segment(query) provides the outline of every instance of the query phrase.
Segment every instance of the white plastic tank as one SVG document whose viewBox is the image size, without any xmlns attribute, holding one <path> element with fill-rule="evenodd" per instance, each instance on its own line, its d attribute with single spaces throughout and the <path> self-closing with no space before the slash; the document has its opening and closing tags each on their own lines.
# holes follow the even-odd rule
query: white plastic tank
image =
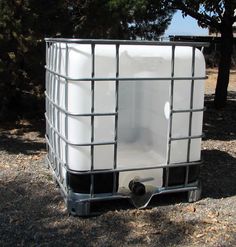
<svg viewBox="0 0 236 247">
<path fill-rule="evenodd" d="M 190 145 L 189 161 L 187 159 L 188 139 L 174 140 L 170 142 L 170 159 L 168 157 L 170 130 L 172 138 L 189 137 L 189 119 L 190 112 L 184 112 L 173 115 L 170 124 L 170 108 L 172 104 L 174 110 L 180 110 L 199 109 L 203 108 L 204 94 L 204 79 L 194 81 L 194 90 L 191 89 L 191 79 L 174 80 L 173 95 L 173 103 L 172 101 L 171 80 L 119 80 L 118 99 L 117 158 L 116 168 L 120 170 L 125 169 L 135 169 L 131 171 L 119 174 L 119 188 L 128 187 L 129 182 L 137 177 L 144 181 L 147 180 L 149 185 L 159 187 L 163 186 L 163 169 L 154 170 L 134 170 L 141 168 L 163 165 L 200 160 L 201 138 L 192 139 Z M 189 78 L 193 76 L 192 59 L 193 48 L 185 46 L 176 46 L 174 60 L 174 71 L 172 61 L 172 46 L 124 45 L 120 45 L 119 52 L 119 78 L 170 78 L 171 76 Z M 92 72 L 92 57 L 91 44 L 67 44 L 67 49 L 64 43 L 53 43 L 49 48 L 48 54 L 52 59 L 48 58 L 48 69 L 69 78 L 91 78 Z M 75 80 L 67 80 L 49 73 L 49 81 L 46 91 L 51 102 L 70 113 L 81 114 L 90 114 L 92 103 L 91 81 Z M 94 118 L 94 143 L 112 143 L 104 145 L 94 145 L 94 153 L 93 166 L 94 170 L 101 170 L 114 169 L 115 115 L 100 116 L 97 114 Z M 90 143 L 92 134 L 91 121 L 91 116 L 67 116 L 50 103 L 48 117 L 54 129 L 70 143 L 79 144 Z M 68 145 L 68 157 L 66 153 L 66 141 L 56 135 L 51 137 L 54 150 L 63 162 L 67 164 L 69 169 L 76 171 L 89 171 L 91 167 L 91 146 L 87 145 L 81 146 Z M 116 78 L 116 46 L 111 44 L 105 45 L 96 44 L 95 48 L 94 59 L 94 78 Z M 98 81 L 94 82 L 94 113 L 115 113 L 116 109 L 116 81 L 112 80 Z M 200 136 L 202 132 L 203 111 L 192 112 L 191 136 Z M 196 48 L 194 64 L 194 77 L 205 77 L 205 61 L 202 53 Z M 194 92 L 193 99 L 191 107 L 191 92 Z M 66 177 L 66 172 L 62 165 L 62 172 Z"/>
</svg>

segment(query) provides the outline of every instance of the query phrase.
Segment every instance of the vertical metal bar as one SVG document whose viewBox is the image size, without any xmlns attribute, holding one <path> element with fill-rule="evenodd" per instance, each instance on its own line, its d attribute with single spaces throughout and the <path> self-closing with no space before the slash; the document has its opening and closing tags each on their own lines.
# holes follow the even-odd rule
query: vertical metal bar
<svg viewBox="0 0 236 247">
<path fill-rule="evenodd" d="M 54 51 L 54 47 L 53 43 L 51 43 L 50 50 L 49 64 L 51 71 L 52 69 L 53 59 Z M 53 76 L 51 72 L 49 75 L 50 76 L 49 91 L 49 96 L 51 100 L 51 90 L 52 92 L 51 88 L 52 84 L 51 82 L 52 80 L 52 76 Z"/>
<path fill-rule="evenodd" d="M 54 52 L 53 67 L 53 71 L 56 71 L 57 57 L 57 44 L 55 43 L 53 47 Z M 54 103 L 55 101 L 55 91 L 56 77 L 58 76 L 54 75 L 53 74 L 52 87 L 52 99 Z M 53 120 L 53 124 L 55 127 L 55 108 L 53 105 L 53 113 L 52 111 L 53 117 L 52 115 Z"/>
<path fill-rule="evenodd" d="M 51 84 L 51 100 L 53 100 L 54 94 L 54 85 L 55 75 L 52 75 Z M 54 42 L 52 49 L 53 49 L 52 60 L 52 69 L 54 72 L 55 60 L 55 44 Z M 51 104 L 50 103 L 51 109 L 51 122 L 54 127 L 54 106 Z M 55 132 L 56 131 L 52 130 L 52 135 L 53 151 L 53 155 L 55 152 Z M 53 163 L 56 170 L 56 162 L 54 154 L 53 156 Z"/>
<path fill-rule="evenodd" d="M 114 138 L 115 143 L 114 146 L 114 158 L 113 169 L 116 170 L 117 166 L 117 148 L 118 130 L 118 115 L 119 91 L 119 54 L 119 44 L 116 44 L 116 78 L 117 78 L 115 82 L 115 113 L 116 111 L 115 120 Z M 116 191 L 117 178 L 117 174 L 115 171 L 113 174 L 113 195 Z"/>
<path fill-rule="evenodd" d="M 55 44 L 51 43 L 50 56 L 50 68 L 53 69 L 53 65 L 54 49 L 54 45 Z M 52 98 L 52 89 L 53 85 L 52 83 L 53 79 L 53 75 L 50 75 L 49 86 L 49 96 L 51 100 Z M 52 149 L 54 149 L 53 132 L 52 128 L 49 128 L 50 132 L 50 138 Z M 50 122 L 52 122 L 52 106 L 53 105 L 49 104 L 49 112 L 48 110 L 49 118 Z M 53 168 L 55 168 L 55 163 L 53 157 L 53 150 L 51 150 L 50 155 L 51 160 L 50 160 L 53 165 Z"/>
<path fill-rule="evenodd" d="M 95 45 L 93 42 L 91 45 L 91 57 L 92 61 L 91 68 L 91 78 L 94 78 L 95 72 Z M 95 84 L 93 79 L 91 82 L 91 113 L 94 113 L 94 104 Z M 94 141 L 94 117 L 92 114 L 91 119 L 91 143 L 95 142 Z M 94 193 L 94 174 L 89 175 L 91 176 L 90 192 L 90 196 L 93 197 Z M 90 146 L 91 150 L 91 171 L 95 170 L 94 169 L 94 146 L 92 145 Z"/>
<path fill-rule="evenodd" d="M 60 80 L 61 80 L 60 76 L 57 76 L 57 94 L 56 98 L 57 98 L 55 103 L 58 105 L 59 105 L 60 99 Z M 61 61 L 62 57 L 61 48 L 61 43 L 58 43 L 59 50 L 58 55 L 58 60 L 59 58 L 58 65 L 58 73 L 61 74 Z M 59 158 L 62 160 L 61 150 L 61 146 L 60 143 L 61 139 L 58 135 L 57 137 L 57 141 L 58 153 Z M 61 134 L 60 125 L 60 111 L 61 110 L 57 109 L 57 129 Z M 63 181 L 62 178 L 61 174 L 62 174 L 61 166 L 62 166 L 61 162 L 59 160 L 59 168 L 60 180 Z"/>
<path fill-rule="evenodd" d="M 68 75 L 68 68 L 69 58 L 68 43 L 66 43 L 65 56 L 65 73 L 67 77 Z M 69 80 L 65 79 L 65 108 L 67 112 L 68 110 L 68 81 Z M 68 139 L 68 115 L 69 114 L 65 113 L 65 137 L 67 141 Z M 65 156 L 66 166 L 68 169 L 68 144 L 66 141 L 65 146 Z M 67 186 L 67 181 L 66 184 Z M 65 189 L 67 189 L 66 187 Z"/>
<path fill-rule="evenodd" d="M 175 45 L 172 46 L 171 64 L 171 75 L 172 79 L 171 81 L 170 98 L 170 114 L 169 133 L 168 148 L 167 163 L 167 167 L 170 164 L 171 148 L 172 129 L 173 110 L 174 94 L 174 79 L 175 61 Z M 169 169 L 168 167 L 166 168 L 165 181 L 165 187 L 168 187 L 169 179 Z"/>
<path fill-rule="evenodd" d="M 53 42 L 50 42 L 49 47 L 49 58 L 48 63 L 49 63 L 48 65 L 50 69 L 52 69 L 52 65 L 53 49 Z M 51 98 L 51 86 L 52 76 L 53 76 L 50 72 L 48 75 L 48 93 L 50 100 Z M 50 120 L 51 122 L 51 106 L 49 102 L 48 103 L 48 111 L 47 113 Z M 52 131 L 50 127 L 49 129 L 49 139 L 51 143 L 51 147 L 53 147 L 52 138 Z M 50 151 L 50 161 L 52 164 L 52 156 Z"/>
<path fill-rule="evenodd" d="M 51 68 L 50 64 L 51 56 L 51 51 L 50 46 L 53 44 L 50 42 L 46 43 L 48 44 L 48 55 L 47 59 L 48 57 L 47 64 L 48 68 L 49 67 L 50 70 Z"/>
<path fill-rule="evenodd" d="M 45 88 L 47 95 L 48 93 L 48 78 L 49 74 L 47 70 L 45 72 Z M 45 55 L 46 66 L 48 66 L 48 60 L 49 46 L 47 41 L 46 43 L 46 57 Z M 46 96 L 45 98 L 45 108 L 47 115 L 48 113 L 48 100 Z M 48 136 L 48 125 L 46 120 L 46 133 Z"/>
<path fill-rule="evenodd" d="M 56 71 L 57 59 L 57 43 L 55 43 L 54 46 L 54 50 L 53 67 L 53 71 Z M 53 103 L 55 100 L 55 95 L 56 89 L 55 91 L 56 81 L 56 75 L 53 76 L 52 89 L 52 97 Z M 54 105 L 52 104 L 51 103 L 52 107 L 52 122 L 54 127 L 56 127 L 56 109 Z M 54 154 L 56 153 L 57 145 L 56 137 L 57 135 L 55 131 L 53 131 L 53 136 L 54 150 Z M 58 176 L 59 172 L 59 167 L 58 160 L 55 155 L 54 155 L 53 159 L 55 164 L 56 169 L 56 173 Z"/>
<path fill-rule="evenodd" d="M 191 71 L 192 77 L 194 77 L 195 73 L 195 47 L 192 47 L 192 60 Z M 194 79 L 192 79 L 191 83 L 190 100 L 190 110 L 194 109 L 193 108 L 193 104 L 194 88 Z M 192 123 L 193 113 L 194 112 L 190 111 L 189 116 L 188 137 L 192 135 Z M 187 163 L 190 162 L 190 155 L 191 141 L 193 140 L 189 139 L 188 138 L 187 155 Z M 186 166 L 185 183 L 186 186 L 188 184 L 189 170 L 189 166 Z"/>
<path fill-rule="evenodd" d="M 46 64 L 50 67 L 51 67 L 51 63 L 52 49 L 52 44 L 50 41 L 48 44 L 48 59 L 47 63 L 49 64 Z M 52 76 L 47 70 L 47 93 L 49 96 L 50 99 L 50 92 L 51 76 Z M 48 126 L 48 137 L 50 141 L 51 147 L 52 147 L 51 130 L 48 123 L 47 122 Z M 50 107 L 51 107 L 48 100 L 47 103 L 47 114 L 50 120 Z M 49 146 L 49 158 L 50 162 L 52 161 L 51 158 L 51 149 Z"/>
<path fill-rule="evenodd" d="M 51 43 L 48 43 L 48 50 L 49 48 L 48 53 L 48 64 L 47 64 L 50 69 L 51 65 Z M 47 82 L 47 93 L 49 96 L 50 99 L 50 86 L 51 72 L 50 74 L 47 70 L 48 77 L 46 78 L 48 79 Z M 50 106 L 48 101 L 47 109 L 47 113 L 49 118 L 50 118 Z M 48 136 L 51 143 L 50 133 L 50 129 L 48 127 Z"/>
<path fill-rule="evenodd" d="M 46 40 L 46 51 L 45 60 L 46 66 L 48 66 L 49 44 Z M 45 72 L 45 88 L 47 95 L 48 93 L 48 78 L 49 74 L 47 70 Z M 46 114 L 48 114 L 48 100 L 46 96 L 45 101 L 45 106 Z M 45 121 L 46 127 L 46 134 L 49 139 L 49 127 L 47 121 Z M 46 141 L 46 144 L 47 156 L 49 160 L 49 146 Z"/>
</svg>

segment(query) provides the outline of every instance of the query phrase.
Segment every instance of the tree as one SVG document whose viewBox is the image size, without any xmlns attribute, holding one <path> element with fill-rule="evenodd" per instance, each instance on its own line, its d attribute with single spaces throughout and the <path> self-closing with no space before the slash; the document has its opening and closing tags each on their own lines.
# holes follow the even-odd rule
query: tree
<svg viewBox="0 0 236 247">
<path fill-rule="evenodd" d="M 218 70 L 218 77 L 216 86 L 214 103 L 216 108 L 221 108 L 226 105 L 227 97 L 227 91 L 229 80 L 231 62 L 231 58 L 233 49 L 233 24 L 236 20 L 235 10 L 236 8 L 236 0 L 177 0 L 165 1 L 162 3 L 173 9 L 178 9 L 182 11 L 183 15 L 188 15 L 196 19 L 199 25 L 204 27 L 208 27 L 213 29 L 221 34 L 221 52 L 219 65 Z"/>
<path fill-rule="evenodd" d="M 13 118 L 20 113 L 24 113 L 35 108 L 35 105 L 29 99 L 35 99 L 38 95 L 43 99 L 44 84 L 45 44 L 44 37 L 65 37 L 92 38 L 131 39 L 141 38 L 144 39 L 158 39 L 159 35 L 163 33 L 169 24 L 172 16 L 173 10 L 166 10 L 163 6 L 159 5 L 160 1 L 146 0 L 39 0 L 0 0 L 0 104 L 0 120 L 10 116 L 11 111 Z"/>
<path fill-rule="evenodd" d="M 0 3 L 0 87 L 0 119 L 6 119 L 6 117 L 14 117 L 21 112 L 29 110 L 24 108 L 32 108 L 36 107 L 30 102 L 29 98 L 33 99 L 43 92 L 44 88 L 44 80 L 45 48 L 44 37 L 49 36 L 56 36 L 61 35 L 66 36 L 70 36 L 72 32 L 71 24 L 68 17 L 68 11 L 63 0 L 1 0 Z M 22 105 L 23 100 L 28 105 Z"/>
<path fill-rule="evenodd" d="M 137 38 L 149 40 L 157 40 L 164 32 L 170 23 L 173 14 L 173 10 L 167 9 L 158 1 L 148 0 L 71 0 L 67 0 L 68 4 L 70 7 L 74 24 L 75 36 L 82 38 L 98 38 L 121 39 L 137 39 Z"/>
</svg>

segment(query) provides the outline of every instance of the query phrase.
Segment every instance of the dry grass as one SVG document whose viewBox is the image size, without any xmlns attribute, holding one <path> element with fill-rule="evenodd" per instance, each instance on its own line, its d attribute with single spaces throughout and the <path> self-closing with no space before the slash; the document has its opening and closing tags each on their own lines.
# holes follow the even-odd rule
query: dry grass
<svg viewBox="0 0 236 247">
<path fill-rule="evenodd" d="M 205 90 L 206 94 L 214 94 L 217 80 L 217 68 L 212 68 L 214 69 L 207 69 L 207 74 L 208 78 L 206 82 Z M 236 70 L 231 70 L 229 86 L 228 87 L 228 91 L 236 91 Z"/>
</svg>

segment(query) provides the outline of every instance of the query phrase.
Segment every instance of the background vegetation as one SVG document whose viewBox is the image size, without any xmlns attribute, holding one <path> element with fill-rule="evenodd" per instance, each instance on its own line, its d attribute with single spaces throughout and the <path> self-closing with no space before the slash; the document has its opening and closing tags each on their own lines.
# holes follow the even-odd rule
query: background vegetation
<svg viewBox="0 0 236 247">
<path fill-rule="evenodd" d="M 218 69 L 218 77 L 216 86 L 214 103 L 216 108 L 221 108 L 226 105 L 227 97 L 227 91 L 229 80 L 231 62 L 233 50 L 233 25 L 236 21 L 236 1 L 222 0 L 172 0 L 168 1 L 164 0 L 163 2 L 168 8 L 177 9 L 181 10 L 184 16 L 189 15 L 197 20 L 199 25 L 201 26 L 210 28 L 216 32 L 220 33 L 221 37 L 221 42 L 220 57 Z"/>
<path fill-rule="evenodd" d="M 196 1 L 188 0 L 182 1 L 174 0 L 170 1 L 160 0 L 39 0 L 0 0 L 0 120 L 13 119 L 31 115 L 35 118 L 37 116 L 41 117 L 44 110 L 43 102 L 45 50 L 44 37 L 51 37 L 105 38 L 112 39 L 136 39 L 157 40 L 160 35 L 162 35 L 168 26 L 176 9 L 180 9 L 184 15 L 190 15 L 198 20 L 200 25 L 207 26 L 221 33 L 222 37 L 222 43 L 220 57 L 219 75 L 217 84 L 215 101 L 217 107 L 221 107 L 225 105 L 227 97 L 227 91 L 232 50 L 232 25 L 235 20 L 234 11 L 236 7 L 234 1 Z"/>
<path fill-rule="evenodd" d="M 127 1 L 123 0 L 69 0 L 65 1 L 61 0 L 0 0 L 0 45 L 1 49 L 0 54 L 0 120 L 12 119 L 33 113 L 33 117 L 42 116 L 44 109 L 43 103 L 45 50 L 44 37 L 68 37 L 91 38 L 130 39 L 135 39 L 138 37 L 145 39 L 157 39 L 159 35 L 163 34 L 171 20 L 173 10 L 166 10 L 158 1 L 144 0 L 131 0 Z"/>
</svg>

